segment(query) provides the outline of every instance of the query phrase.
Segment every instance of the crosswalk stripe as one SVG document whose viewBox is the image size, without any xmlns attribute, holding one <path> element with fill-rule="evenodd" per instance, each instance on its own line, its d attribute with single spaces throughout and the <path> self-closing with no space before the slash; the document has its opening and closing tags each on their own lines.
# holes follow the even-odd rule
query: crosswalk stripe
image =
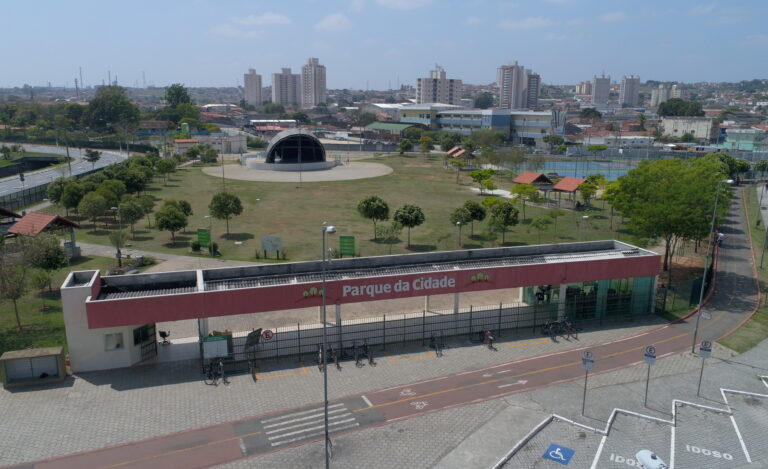
<svg viewBox="0 0 768 469">
<path fill-rule="evenodd" d="M 285 431 L 294 428 L 302 427 L 303 426 L 313 424 L 319 422 L 323 422 L 323 418 L 319 418 L 321 419 L 312 420 L 308 422 L 299 423 L 297 424 L 265 432 L 267 435 Z M 336 419 L 347 417 L 352 414 L 348 412 L 340 415 L 333 416 L 329 416 L 329 421 Z"/>
<path fill-rule="evenodd" d="M 271 446 L 274 447 L 283 445 L 306 439 L 325 434 L 323 429 L 321 431 L 286 440 L 271 443 Z M 335 428 L 331 430 L 329 428 L 329 433 L 336 432 L 360 426 L 358 425 L 360 424 L 356 422 L 353 424 Z"/>
<path fill-rule="evenodd" d="M 323 411 L 319 411 L 321 412 L 310 415 L 294 419 L 281 422 L 275 423 L 268 425 L 264 425 L 263 428 L 266 429 L 280 426 L 306 420 L 310 420 L 324 415 Z M 346 407 L 341 409 L 336 409 L 328 412 L 329 415 L 335 413 L 341 412 L 345 412 L 347 411 Z"/>
<path fill-rule="evenodd" d="M 302 433 L 304 433 L 315 430 L 324 428 L 323 424 L 316 426 L 281 434 L 270 437 L 267 439 L 272 440 L 295 435 Z M 349 419 L 331 423 L 329 423 L 328 427 L 341 424 L 355 421 L 354 417 Z"/>
<path fill-rule="evenodd" d="M 321 411 L 325 408 L 323 407 L 316 408 L 304 411 L 296 412 L 268 419 L 262 420 L 261 421 L 262 424 L 268 423 L 296 416 L 319 411 Z M 341 403 L 336 403 L 338 404 L 328 405 L 329 409 L 332 408 L 342 406 L 345 404 Z"/>
</svg>

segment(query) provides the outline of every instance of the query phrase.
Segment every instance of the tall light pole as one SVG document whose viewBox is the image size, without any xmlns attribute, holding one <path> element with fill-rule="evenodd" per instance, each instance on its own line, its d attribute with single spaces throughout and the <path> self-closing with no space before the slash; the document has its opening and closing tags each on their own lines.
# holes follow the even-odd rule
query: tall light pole
<svg viewBox="0 0 768 469">
<path fill-rule="evenodd" d="M 322 345 L 323 367 L 324 399 L 324 424 L 325 446 L 325 468 L 329 469 L 331 456 L 330 449 L 332 444 L 329 436 L 328 419 L 328 387 L 327 364 L 327 349 L 326 306 L 326 266 L 327 234 L 336 232 L 336 227 L 327 225 L 327 222 L 323 222 L 322 231 L 322 305 L 323 341 Z"/>
<path fill-rule="evenodd" d="M 457 243 L 459 248 L 461 248 L 462 245 L 461 240 L 461 228 L 462 224 L 461 221 L 457 221 L 456 223 L 457 229 Z"/>
<path fill-rule="evenodd" d="M 716 196 L 714 204 L 712 216 L 706 255 L 705 260 L 704 272 L 702 280 L 697 311 L 697 315 L 694 332 L 691 353 L 695 353 L 695 349 L 697 340 L 699 326 L 701 315 L 701 311 L 706 281 L 709 269 L 709 260 L 712 249 L 712 242 L 714 231 L 719 194 L 722 183 L 732 184 L 734 180 L 728 179 L 719 181 L 717 184 Z"/>
</svg>

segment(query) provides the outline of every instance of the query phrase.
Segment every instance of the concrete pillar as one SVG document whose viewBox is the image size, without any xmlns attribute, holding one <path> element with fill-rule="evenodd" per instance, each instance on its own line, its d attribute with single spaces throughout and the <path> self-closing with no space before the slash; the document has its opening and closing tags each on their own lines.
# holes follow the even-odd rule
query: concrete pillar
<svg viewBox="0 0 768 469">
<path fill-rule="evenodd" d="M 454 314 L 458 314 L 459 312 L 459 294 L 460 296 L 459 292 L 455 292 L 457 293 L 454 293 Z"/>
<path fill-rule="evenodd" d="M 558 310 L 558 320 L 563 320 L 565 316 L 566 312 L 566 294 L 567 284 L 563 283 L 559 286 Z"/>
<path fill-rule="evenodd" d="M 198 318 L 198 325 L 199 337 L 207 337 L 209 333 L 209 322 L 208 318 Z"/>
<path fill-rule="evenodd" d="M 343 348 L 342 323 L 341 309 L 341 305 L 337 303 L 335 306 L 335 321 L 337 332 L 337 339 L 338 337 L 337 346 L 337 350 L 341 351 Z M 331 341 L 329 338 L 329 342 Z"/>
<path fill-rule="evenodd" d="M 429 313 L 430 309 L 429 297 L 427 294 L 424 298 L 424 311 Z"/>
</svg>

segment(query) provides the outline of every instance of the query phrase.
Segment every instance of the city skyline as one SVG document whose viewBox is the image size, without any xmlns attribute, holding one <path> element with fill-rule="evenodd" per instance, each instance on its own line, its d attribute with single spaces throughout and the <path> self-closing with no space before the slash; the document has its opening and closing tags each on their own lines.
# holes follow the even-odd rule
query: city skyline
<svg viewBox="0 0 768 469">
<path fill-rule="evenodd" d="M 227 3 L 225 8 L 210 0 L 156 4 L 140 0 L 131 8 L 82 0 L 75 5 L 44 2 L 43 6 L 14 2 L 6 6 L 0 27 L 14 43 L 0 52 L 4 65 L 0 87 L 61 85 L 72 88 L 81 68 L 85 87 L 104 84 L 110 76 L 123 86 L 166 86 L 177 81 L 191 87 L 220 86 L 243 86 L 243 73 L 252 67 L 265 76 L 287 67 L 299 69 L 308 57 L 319 57 L 328 70 L 327 89 L 394 89 L 401 85 L 412 85 L 429 71 L 429 64 L 440 63 L 454 78 L 469 84 L 495 83 L 498 66 L 517 61 L 540 73 L 543 84 L 575 84 L 604 72 L 615 81 L 626 75 L 640 75 L 646 80 L 693 82 L 737 81 L 768 77 L 768 65 L 758 59 L 768 42 L 760 19 L 768 13 L 768 4 L 738 0 L 729 2 L 683 1 L 672 3 L 655 0 L 637 4 L 576 0 L 509 1 L 379 0 L 264 2 L 258 5 L 242 0 Z"/>
</svg>

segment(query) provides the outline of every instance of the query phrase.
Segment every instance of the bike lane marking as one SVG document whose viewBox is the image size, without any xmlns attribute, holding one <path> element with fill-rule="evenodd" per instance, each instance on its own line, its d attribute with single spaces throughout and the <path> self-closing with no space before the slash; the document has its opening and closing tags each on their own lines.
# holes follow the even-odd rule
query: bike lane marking
<svg viewBox="0 0 768 469">
<path fill-rule="evenodd" d="M 290 372 L 274 374 L 263 374 L 256 371 L 255 375 L 257 379 L 266 379 L 279 378 L 283 377 L 304 375 L 308 373 L 308 368 L 302 363 L 300 363 L 301 370 L 296 372 Z"/>
</svg>

